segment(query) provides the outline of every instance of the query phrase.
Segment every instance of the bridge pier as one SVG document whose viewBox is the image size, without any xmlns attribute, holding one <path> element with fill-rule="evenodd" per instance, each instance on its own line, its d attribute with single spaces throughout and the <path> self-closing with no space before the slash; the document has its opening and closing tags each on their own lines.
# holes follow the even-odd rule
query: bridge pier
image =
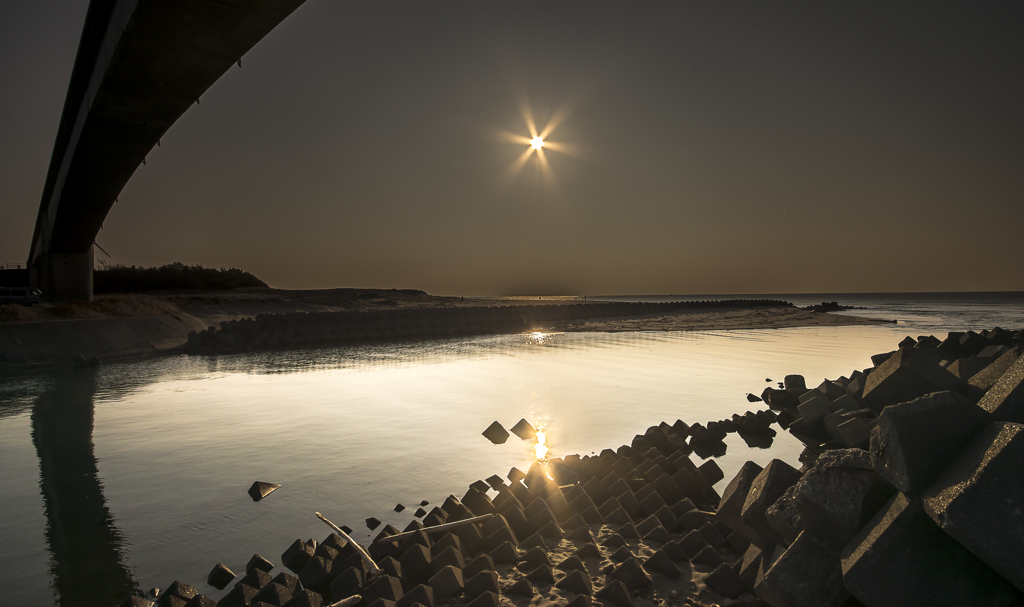
<svg viewBox="0 0 1024 607">
<path fill-rule="evenodd" d="M 54 252 L 44 253 L 34 266 L 30 268 L 30 283 L 32 287 L 40 289 L 45 300 L 53 302 L 82 301 L 93 301 L 93 274 L 94 254 L 91 246 L 88 251 L 83 253 L 64 253 Z"/>
</svg>

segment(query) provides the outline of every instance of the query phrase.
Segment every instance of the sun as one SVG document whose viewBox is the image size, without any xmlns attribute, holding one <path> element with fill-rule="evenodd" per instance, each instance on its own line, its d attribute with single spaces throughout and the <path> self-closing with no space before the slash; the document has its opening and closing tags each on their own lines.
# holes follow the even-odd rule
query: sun
<svg viewBox="0 0 1024 607">
<path fill-rule="evenodd" d="M 532 149 L 538 150 L 544 146 L 545 142 L 541 136 L 536 136 L 531 139 L 530 144 Z"/>
</svg>

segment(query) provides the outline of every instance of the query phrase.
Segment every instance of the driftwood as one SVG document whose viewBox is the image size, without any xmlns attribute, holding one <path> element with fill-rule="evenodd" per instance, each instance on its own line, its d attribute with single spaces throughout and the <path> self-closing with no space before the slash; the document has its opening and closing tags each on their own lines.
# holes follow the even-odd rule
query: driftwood
<svg viewBox="0 0 1024 607">
<path fill-rule="evenodd" d="M 487 514 L 481 516 L 423 528 L 418 530 L 400 533 L 382 538 L 376 541 L 387 542 L 396 542 L 411 536 L 418 531 L 422 531 L 428 534 L 432 534 L 436 532 L 445 531 L 461 527 L 467 524 L 485 521 L 493 516 L 492 514 Z"/>
<path fill-rule="evenodd" d="M 377 565 L 363 547 L 339 527 L 330 521 L 319 512 L 315 512 L 316 516 L 330 527 L 357 550 L 369 570 L 370 577 L 376 578 L 384 573 Z"/>
<path fill-rule="evenodd" d="M 357 604 L 362 601 L 362 595 L 357 594 L 344 599 L 331 604 L 329 607 L 353 607 Z"/>
</svg>

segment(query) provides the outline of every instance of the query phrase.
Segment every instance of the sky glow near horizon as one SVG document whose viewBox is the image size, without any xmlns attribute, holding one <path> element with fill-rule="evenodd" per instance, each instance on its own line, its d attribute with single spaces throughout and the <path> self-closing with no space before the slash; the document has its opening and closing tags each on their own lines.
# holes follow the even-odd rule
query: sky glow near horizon
<svg viewBox="0 0 1024 607">
<path fill-rule="evenodd" d="M 1015 36 L 1024 5 L 929 6 L 929 11 L 877 2 L 854 5 L 733 3 L 724 5 L 558 3 L 399 5 L 308 0 L 213 86 L 168 132 L 121 194 L 97 240 L 117 264 L 160 265 L 173 262 L 242 268 L 281 288 L 367 287 L 416 288 L 439 294 L 690 293 L 1023 290 L 1024 158 L 1024 49 Z M 51 3 L 9 3 L 0 8 L 0 109 L 5 134 L 0 150 L 0 263 L 24 263 L 87 4 L 86 0 L 56 0 Z"/>
</svg>

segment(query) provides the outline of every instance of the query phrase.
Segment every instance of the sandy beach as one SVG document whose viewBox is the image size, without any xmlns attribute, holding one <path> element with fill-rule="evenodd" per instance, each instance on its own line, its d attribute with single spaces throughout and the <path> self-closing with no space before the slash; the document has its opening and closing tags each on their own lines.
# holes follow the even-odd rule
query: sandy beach
<svg viewBox="0 0 1024 607">
<path fill-rule="evenodd" d="M 83 358 L 97 361 L 152 356 L 178 349 L 188 343 L 190 334 L 217 332 L 223 324 L 257 318 L 275 318 L 284 314 L 354 313 L 503 307 L 510 306 L 568 306 L 569 314 L 516 326 L 517 330 L 582 332 L 678 331 L 752 329 L 828 325 L 857 325 L 884 324 L 880 320 L 812 311 L 790 306 L 745 301 L 742 305 L 701 304 L 670 310 L 615 312 L 616 316 L 591 316 L 579 313 L 602 302 L 586 302 L 576 298 L 468 298 L 430 295 L 416 290 L 342 289 L 318 290 L 286 290 L 263 288 L 213 292 L 99 296 L 96 301 L 27 307 L 16 305 L 0 306 L 0 370 L 13 372 L 81 363 Z M 396 332 L 380 336 L 386 338 L 415 338 L 421 335 Z M 484 328 L 469 333 L 507 332 L 509 328 L 491 330 Z"/>
</svg>

